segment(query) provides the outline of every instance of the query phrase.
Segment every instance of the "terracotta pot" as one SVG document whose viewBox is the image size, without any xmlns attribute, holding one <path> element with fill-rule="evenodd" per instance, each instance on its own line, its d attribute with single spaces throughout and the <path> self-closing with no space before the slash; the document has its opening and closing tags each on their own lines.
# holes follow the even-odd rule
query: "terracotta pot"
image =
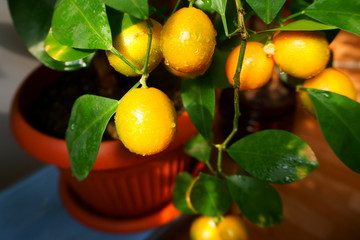
<svg viewBox="0 0 360 240">
<path fill-rule="evenodd" d="M 195 134 L 196 130 L 185 111 L 178 118 L 178 131 L 174 141 L 165 152 L 152 156 L 144 157 L 131 153 L 117 140 L 104 141 L 100 147 L 99 153 L 93 168 L 87 179 L 80 182 L 71 175 L 70 164 L 65 140 L 47 135 L 37 130 L 28 123 L 25 117 L 30 105 L 44 85 L 56 80 L 62 73 L 43 67 L 39 67 L 22 83 L 15 96 L 11 110 L 11 125 L 13 134 L 19 145 L 29 154 L 35 158 L 46 163 L 58 166 L 60 170 L 60 192 L 65 206 L 74 217 L 91 227 L 106 231 L 117 232 L 127 232 L 143 230 L 164 224 L 170 221 L 180 214 L 171 204 L 172 187 L 176 176 L 179 172 L 190 169 L 190 157 L 184 153 L 182 145 Z M 127 219 L 132 219 L 125 229 L 118 226 L 123 226 Z M 116 220 L 116 224 L 112 226 L 107 222 Z M 98 224 L 102 221 L 108 224 Z M 96 219 L 95 223 L 89 220 Z"/>
</svg>

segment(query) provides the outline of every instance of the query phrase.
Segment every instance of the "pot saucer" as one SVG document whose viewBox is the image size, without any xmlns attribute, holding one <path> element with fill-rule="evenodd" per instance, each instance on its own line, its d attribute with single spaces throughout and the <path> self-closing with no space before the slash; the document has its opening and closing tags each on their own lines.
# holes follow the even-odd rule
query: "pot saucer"
<svg viewBox="0 0 360 240">
<path fill-rule="evenodd" d="M 161 226 L 166 224 L 170 222 L 180 215 L 182 213 L 176 209 L 172 203 L 170 203 L 158 211 L 148 215 L 136 218 L 122 219 L 105 217 L 94 212 L 90 211 L 78 201 L 64 181 L 60 177 L 59 189 L 62 202 L 66 210 L 77 220 L 81 223 L 93 229 L 109 233 L 133 233 L 147 230 Z"/>
</svg>

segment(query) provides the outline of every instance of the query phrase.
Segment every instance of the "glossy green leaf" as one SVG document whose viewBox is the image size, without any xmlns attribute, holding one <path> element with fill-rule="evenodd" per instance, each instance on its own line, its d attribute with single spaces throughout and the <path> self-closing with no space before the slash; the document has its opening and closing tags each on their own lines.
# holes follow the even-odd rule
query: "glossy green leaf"
<svg viewBox="0 0 360 240">
<path fill-rule="evenodd" d="M 213 83 L 214 88 L 226 88 L 231 86 L 228 82 L 225 72 L 225 67 L 224 67 L 228 56 L 231 50 L 230 48 L 224 49 L 215 48 L 214 54 L 213 56 L 213 60 L 209 69 L 205 74 L 204 77 L 206 77 L 209 81 Z"/>
<path fill-rule="evenodd" d="M 211 0 L 211 8 L 215 10 L 215 11 L 221 15 L 225 15 L 226 8 L 227 2 L 227 0 Z"/>
<path fill-rule="evenodd" d="M 203 138 L 201 134 L 197 134 L 197 135 L 188 141 L 185 145 L 185 152 L 189 155 L 200 161 L 207 163 L 208 163 L 210 159 L 211 149 L 212 148 L 208 141 L 207 141 Z"/>
<path fill-rule="evenodd" d="M 207 13 L 211 13 L 210 14 L 215 12 L 216 11 L 212 8 L 211 4 L 212 6 L 212 0 L 195 0 L 195 6 L 203 11 Z"/>
<path fill-rule="evenodd" d="M 147 0 L 129 0 L 125 1 L 111 0 L 104 0 L 105 4 L 121 12 L 123 12 L 140 19 L 146 19 L 151 15 L 152 11 L 152 9 L 149 4 Z"/>
<path fill-rule="evenodd" d="M 246 1 L 251 7 L 254 11 L 261 19 L 263 21 L 267 24 L 270 24 L 286 2 L 286 0 L 246 0 Z"/>
<path fill-rule="evenodd" d="M 253 223 L 262 227 L 268 227 L 272 225 L 281 223 L 283 219 L 282 204 L 280 196 L 275 189 L 268 184 L 255 178 L 247 176 L 236 175 L 232 175 L 227 178 L 228 187 L 231 195 L 235 202 L 239 207 L 244 215 Z"/>
<path fill-rule="evenodd" d="M 311 89 L 307 89 L 314 107 L 317 119 L 323 134 L 330 146 L 338 157 L 351 169 L 359 173 L 360 173 L 360 153 L 359 149 L 360 143 L 360 105 L 359 103 L 341 95 L 335 93 L 319 90 Z"/>
<path fill-rule="evenodd" d="M 289 8 L 292 13 L 296 13 L 301 11 L 308 7 L 310 5 L 315 1 L 313 0 L 292 0 L 290 3 L 290 4 Z"/>
<path fill-rule="evenodd" d="M 212 132 L 215 104 L 215 92 L 211 82 L 205 76 L 201 76 L 194 79 L 189 79 L 182 81 L 181 94 L 182 101 L 184 106 L 188 113 L 193 123 L 203 137 L 207 140 L 212 140 Z"/>
<path fill-rule="evenodd" d="M 289 183 L 302 179 L 318 167 L 318 163 L 313 152 L 306 142 L 292 133 L 281 130 L 265 130 L 247 136 L 237 141 L 228 148 L 228 154 L 246 171 L 257 178 L 264 181 L 274 183 Z"/>
<path fill-rule="evenodd" d="M 95 162 L 102 138 L 107 125 L 110 119 L 115 112 L 119 101 L 94 95 L 83 95 L 77 99 L 73 106 L 66 135 L 66 140 L 70 158 L 72 172 L 75 177 L 80 180 L 85 179 L 91 170 Z"/>
<path fill-rule="evenodd" d="M 130 16 L 129 14 L 123 13 L 120 12 L 111 8 L 107 8 L 109 22 L 111 29 L 112 35 L 113 37 L 120 33 L 120 32 L 133 25 L 143 20 Z"/>
<path fill-rule="evenodd" d="M 317 0 L 312 4 L 304 10 L 306 15 L 323 23 L 326 24 L 335 26 L 343 30 L 351 32 L 360 35 L 360 24 L 359 26 L 360 18 L 360 1 L 356 0 L 351 0 L 347 1 L 341 0 Z"/>
<path fill-rule="evenodd" d="M 220 216 L 229 210 L 230 205 L 232 200 L 229 191 L 228 191 L 226 182 L 216 177 L 200 173 L 199 178 L 195 183 L 190 194 L 191 203 L 194 208 L 198 213 L 209 216 Z"/>
<path fill-rule="evenodd" d="M 255 34 L 252 34 L 249 39 L 248 41 L 250 42 L 251 41 L 260 42 L 264 44 L 266 44 L 273 34 L 272 32 L 267 32 L 263 31 L 265 32 L 259 32 Z"/>
<path fill-rule="evenodd" d="M 52 31 L 51 28 L 45 40 L 44 47 L 45 51 L 54 59 L 58 61 L 67 62 L 74 61 L 85 58 L 94 53 L 94 50 L 91 50 L 77 49 L 64 45 L 59 42 L 53 37 Z"/>
<path fill-rule="evenodd" d="M 305 19 L 301 19 L 290 23 L 282 27 L 277 28 L 273 29 L 265 30 L 268 31 L 309 31 L 328 30 L 337 29 L 337 27 L 320 23 L 312 20 Z"/>
<path fill-rule="evenodd" d="M 44 45 L 44 41 L 50 28 L 52 15 L 56 0 L 40 0 L 36 1 L 22 0 L 9 0 L 8 3 L 12 19 L 17 32 L 31 54 L 47 67 L 57 70 L 74 70 L 85 67 L 89 65 L 88 59 L 71 62 L 60 62 L 53 59 L 45 52 Z"/>
<path fill-rule="evenodd" d="M 98 49 L 109 50 L 112 46 L 112 37 L 104 3 L 101 1 L 73 0 L 60 0 L 55 9 L 52 21 L 52 28 L 54 37 L 61 43 L 71 47 L 83 49 Z"/>
<path fill-rule="evenodd" d="M 194 179 L 190 173 L 186 172 L 180 172 L 176 177 L 175 184 L 172 197 L 174 206 L 183 213 L 190 213 L 188 214 L 194 213 L 192 209 L 188 206 L 187 197 L 187 192 L 191 184 L 194 180 Z"/>
</svg>

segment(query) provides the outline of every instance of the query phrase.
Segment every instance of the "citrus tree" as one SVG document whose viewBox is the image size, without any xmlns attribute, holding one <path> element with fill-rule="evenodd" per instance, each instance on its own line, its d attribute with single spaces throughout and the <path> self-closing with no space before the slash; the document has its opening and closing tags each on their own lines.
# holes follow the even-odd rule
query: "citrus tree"
<svg viewBox="0 0 360 240">
<path fill-rule="evenodd" d="M 83 95 L 74 104 L 66 136 L 74 176 L 81 180 L 86 178 L 94 164 L 106 125 L 114 114 L 119 137 L 130 150 L 141 155 L 155 154 L 165 149 L 171 141 L 176 130 L 176 118 L 171 101 L 160 91 L 146 86 L 150 74 L 161 63 L 174 75 L 182 78 L 181 95 L 182 103 L 199 133 L 184 146 L 187 153 L 208 167 L 196 177 L 186 172 L 178 174 L 173 197 L 174 205 L 184 213 L 196 213 L 217 219 L 220 223 L 234 201 L 249 220 L 255 224 L 265 227 L 282 222 L 282 204 L 280 196 L 271 184 L 285 184 L 303 179 L 318 167 L 318 162 L 309 145 L 296 135 L 284 130 L 263 130 L 238 139 L 233 139 L 239 128 L 238 121 L 242 111 L 239 107 L 239 93 L 260 88 L 270 81 L 274 68 L 283 72 L 282 80 L 295 85 L 305 106 L 316 118 L 327 141 L 339 159 L 355 172 L 360 172 L 360 155 L 357 149 L 360 144 L 360 104 L 355 101 L 356 91 L 349 78 L 331 67 L 329 43 L 341 29 L 360 35 L 360 2 L 347 0 L 195 0 L 160 3 L 156 1 L 139 0 L 125 1 L 101 0 L 88 1 L 80 0 L 12 0 L 9 4 L 16 28 L 29 50 L 37 59 L 50 68 L 67 71 L 88 67 L 96 51 L 105 51 L 111 66 L 122 75 L 138 77 L 138 81 L 123 98 L 116 100 L 94 95 Z M 216 100 L 215 90 L 225 88 L 233 86 L 234 98 L 230 104 L 234 106 L 233 126 L 229 135 L 222 142 L 216 142 L 213 132 Z M 237 174 L 229 174 L 223 171 L 223 157 L 226 153 L 238 166 Z M 263 30 L 250 27 L 255 16 L 263 25 Z M 210 158 L 215 151 L 215 159 Z"/>
</svg>

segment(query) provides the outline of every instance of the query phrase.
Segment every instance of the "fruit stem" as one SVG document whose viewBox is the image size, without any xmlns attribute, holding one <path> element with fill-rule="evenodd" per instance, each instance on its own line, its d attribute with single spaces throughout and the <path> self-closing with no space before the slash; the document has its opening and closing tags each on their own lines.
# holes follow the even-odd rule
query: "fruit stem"
<svg viewBox="0 0 360 240">
<path fill-rule="evenodd" d="M 304 10 L 302 11 L 292 14 L 287 17 L 282 19 L 281 22 L 283 23 L 291 19 L 301 15 L 305 14 L 305 11 Z"/>
<path fill-rule="evenodd" d="M 226 37 L 228 38 L 230 37 L 228 31 L 227 21 L 225 15 L 226 14 L 220 14 L 223 25 L 223 26 L 225 33 Z"/>
<path fill-rule="evenodd" d="M 189 0 L 189 8 L 193 7 L 195 0 Z"/>
<path fill-rule="evenodd" d="M 142 73 L 141 79 L 139 81 L 140 85 L 141 83 L 141 88 L 148 88 L 146 81 L 149 76 L 149 75 L 148 73 L 144 73 L 143 75 Z"/>
<path fill-rule="evenodd" d="M 143 74 L 141 73 L 143 72 L 138 69 L 132 64 L 118 51 L 112 46 L 110 49 L 111 52 L 118 57 L 123 61 L 129 66 L 138 74 Z"/>
<path fill-rule="evenodd" d="M 241 0 L 235 0 L 237 12 L 238 26 L 238 30 L 241 36 L 242 40 L 246 40 L 250 37 L 245 26 L 245 18 L 244 20 L 245 11 L 242 5 Z"/>
<path fill-rule="evenodd" d="M 174 14 L 178 8 L 180 4 L 181 0 L 177 0 L 176 5 L 174 7 L 170 16 Z"/>
<path fill-rule="evenodd" d="M 153 27 L 152 23 L 150 19 L 147 19 L 146 21 L 147 27 L 147 31 L 148 37 L 146 53 L 144 64 L 143 68 L 141 72 L 143 73 L 141 74 L 148 74 L 148 64 L 150 56 L 151 45 L 152 41 L 152 30 L 151 28 Z M 147 78 L 148 77 L 146 77 L 145 82 Z M 145 84 L 146 86 L 146 83 Z"/>
<path fill-rule="evenodd" d="M 246 48 L 247 40 L 249 38 L 249 34 L 248 34 L 245 26 L 244 15 L 245 13 L 242 7 L 241 2 L 240 0 L 235 0 L 238 14 L 238 18 L 239 26 L 238 31 L 240 32 L 241 38 L 240 50 L 237 64 L 236 71 L 233 77 L 234 84 L 233 89 L 234 87 L 234 109 L 233 128 L 231 132 L 222 144 L 222 148 L 225 149 L 230 141 L 236 133 L 238 130 L 238 120 L 241 114 L 240 112 L 239 103 L 240 76 L 240 74 L 242 66 Z"/>
<path fill-rule="evenodd" d="M 222 170 L 222 151 L 226 150 L 227 146 L 238 130 L 238 121 L 241 114 L 239 104 L 240 77 L 240 74 L 243 63 L 247 42 L 249 35 L 247 31 L 245 26 L 244 15 L 245 13 L 240 0 L 235 0 L 237 9 L 238 17 L 238 31 L 241 36 L 240 50 L 237 64 L 236 71 L 233 77 L 234 84 L 233 89 L 234 87 L 234 108 L 233 127 L 231 132 L 224 141 L 220 144 L 215 145 L 218 150 L 217 164 L 218 172 L 223 175 Z"/>
</svg>

